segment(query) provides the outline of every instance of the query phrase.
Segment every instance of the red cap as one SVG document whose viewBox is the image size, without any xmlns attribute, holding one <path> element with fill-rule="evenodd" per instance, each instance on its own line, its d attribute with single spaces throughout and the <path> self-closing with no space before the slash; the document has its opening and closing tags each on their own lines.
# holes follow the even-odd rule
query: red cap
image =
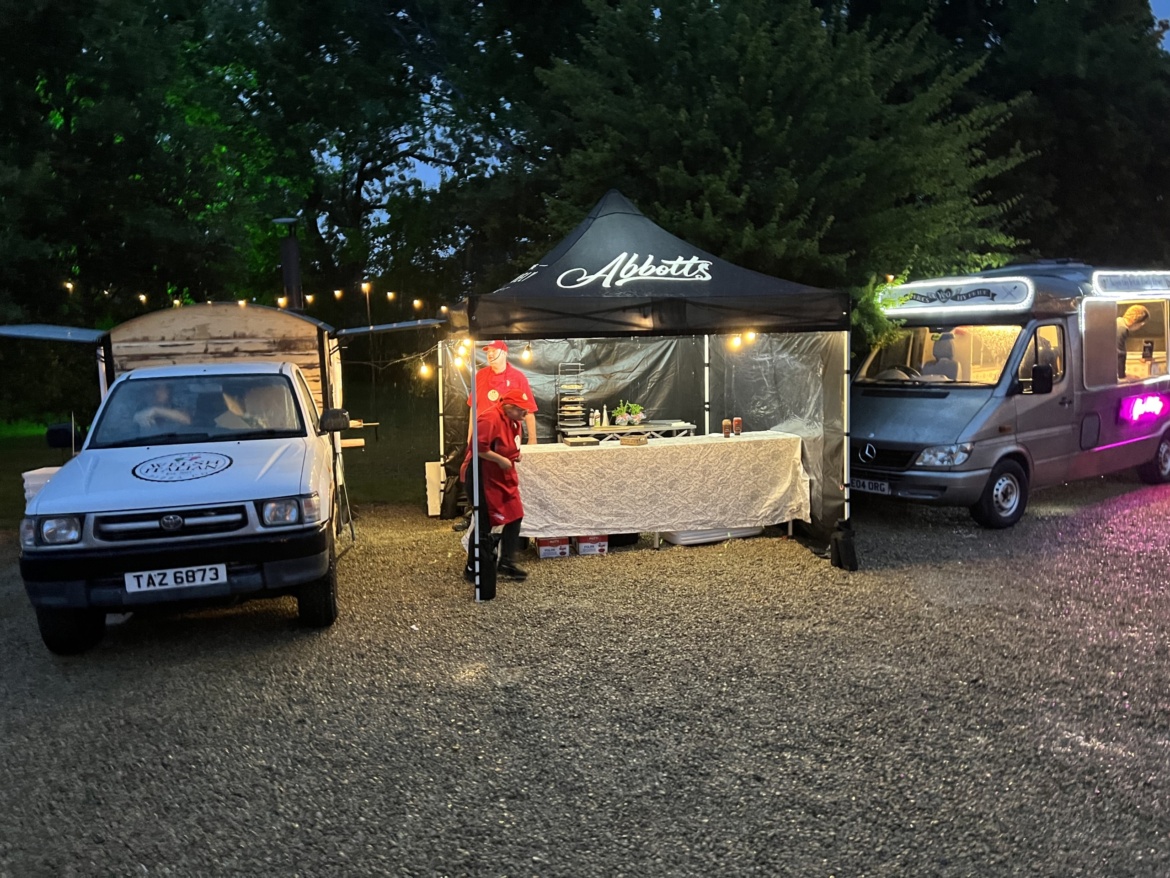
<svg viewBox="0 0 1170 878">
<path fill-rule="evenodd" d="M 483 346 L 483 350 L 495 349 L 500 350 L 506 353 L 508 352 L 508 347 L 505 341 L 499 340 L 494 340 Z"/>
<path fill-rule="evenodd" d="M 500 405 L 511 404 L 527 410 L 530 408 L 530 399 L 527 392 L 517 387 L 513 387 L 504 391 L 499 400 Z"/>
</svg>

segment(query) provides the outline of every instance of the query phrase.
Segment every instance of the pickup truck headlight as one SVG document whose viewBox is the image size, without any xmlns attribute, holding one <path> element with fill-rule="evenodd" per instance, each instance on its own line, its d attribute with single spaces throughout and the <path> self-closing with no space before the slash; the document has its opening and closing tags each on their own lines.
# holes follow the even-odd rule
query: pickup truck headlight
<svg viewBox="0 0 1170 878">
<path fill-rule="evenodd" d="M 948 467 L 960 465 L 967 461 L 970 456 L 973 447 L 972 443 L 960 443 L 947 445 L 931 447 L 923 450 L 917 458 L 915 465 L 927 467 Z"/>
<path fill-rule="evenodd" d="M 39 519 L 23 519 L 21 526 L 21 546 L 32 547 L 39 545 L 65 545 L 79 542 L 82 534 L 81 516 L 58 516 Z"/>
<path fill-rule="evenodd" d="M 276 527 L 318 523 L 321 519 L 321 506 L 319 496 L 315 493 L 310 495 L 269 500 L 262 503 L 260 511 L 262 525 L 269 527 Z"/>
<path fill-rule="evenodd" d="M 266 501 L 262 504 L 261 517 L 262 524 L 270 527 L 295 525 L 301 523 L 301 512 L 299 498 L 282 498 Z"/>
</svg>

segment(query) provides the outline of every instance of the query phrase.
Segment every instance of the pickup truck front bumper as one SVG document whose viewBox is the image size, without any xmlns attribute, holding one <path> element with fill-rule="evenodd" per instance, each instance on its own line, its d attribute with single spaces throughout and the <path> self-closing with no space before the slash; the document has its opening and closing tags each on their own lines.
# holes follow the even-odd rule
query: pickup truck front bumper
<svg viewBox="0 0 1170 878">
<path fill-rule="evenodd" d="M 119 609 L 180 602 L 236 597 L 273 597 L 291 592 L 298 586 L 327 574 L 330 562 L 329 522 L 312 530 L 232 539 L 202 540 L 178 544 L 107 548 L 67 547 L 23 550 L 20 559 L 21 572 L 30 601 L 35 607 Z M 145 592 L 127 592 L 124 577 L 126 573 L 223 563 L 228 574 L 225 582 Z"/>
</svg>

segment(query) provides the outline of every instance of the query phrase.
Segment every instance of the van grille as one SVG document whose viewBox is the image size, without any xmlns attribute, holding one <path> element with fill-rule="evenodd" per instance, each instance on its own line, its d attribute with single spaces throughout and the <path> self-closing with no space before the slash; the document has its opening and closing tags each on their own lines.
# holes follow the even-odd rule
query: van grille
<svg viewBox="0 0 1170 878">
<path fill-rule="evenodd" d="M 909 468 L 919 453 L 919 448 L 909 449 L 883 447 L 874 443 L 856 442 L 852 444 L 852 459 L 854 464 L 866 467 L 897 470 L 904 470 Z"/>
<path fill-rule="evenodd" d="M 195 509 L 165 510 L 139 513 L 97 516 L 93 525 L 95 538 L 110 542 L 164 539 L 232 532 L 243 528 L 249 523 L 245 506 L 230 506 Z"/>
</svg>

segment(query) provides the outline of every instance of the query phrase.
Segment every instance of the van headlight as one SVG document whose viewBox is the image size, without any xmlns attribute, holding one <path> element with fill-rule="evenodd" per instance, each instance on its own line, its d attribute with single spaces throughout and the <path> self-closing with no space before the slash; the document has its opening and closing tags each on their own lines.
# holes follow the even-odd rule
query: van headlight
<svg viewBox="0 0 1170 878">
<path fill-rule="evenodd" d="M 934 467 L 949 467 L 961 465 L 968 460 L 974 445 L 970 442 L 931 447 L 923 450 L 915 462 L 915 466 Z"/>
<path fill-rule="evenodd" d="M 319 496 L 315 493 L 310 495 L 275 499 L 264 501 L 260 504 L 261 523 L 267 527 L 277 527 L 316 523 L 320 521 L 321 507 Z"/>
<path fill-rule="evenodd" d="M 82 516 L 53 516 L 41 518 L 26 518 L 21 521 L 20 538 L 22 547 L 31 548 L 41 545 L 65 545 L 80 542 L 82 534 Z"/>
</svg>

